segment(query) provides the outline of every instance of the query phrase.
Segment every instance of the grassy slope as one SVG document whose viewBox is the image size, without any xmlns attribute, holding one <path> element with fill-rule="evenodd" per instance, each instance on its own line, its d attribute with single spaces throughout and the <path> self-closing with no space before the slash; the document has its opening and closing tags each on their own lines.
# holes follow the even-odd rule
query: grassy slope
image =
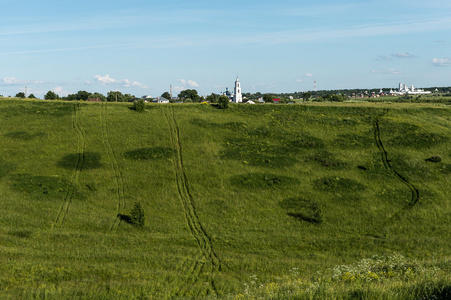
<svg viewBox="0 0 451 300">
<path fill-rule="evenodd" d="M 204 105 L 150 106 L 143 114 L 128 110 L 129 104 L 98 104 L 3 100 L 0 104 L 0 184 L 2 211 L 0 218 L 0 285 L 2 298 L 54 297 L 128 298 L 145 294 L 155 298 L 238 293 L 253 274 L 262 282 L 270 282 L 285 276 L 298 267 L 299 279 L 306 280 L 338 264 L 348 264 L 375 254 L 388 255 L 398 252 L 413 258 L 449 258 L 450 215 L 451 153 L 451 116 L 449 108 L 397 105 L 382 107 L 372 104 L 368 106 L 235 106 L 223 111 Z M 128 214 L 136 200 L 142 203 L 146 213 L 146 227 L 138 228 L 116 220 L 117 213 Z M 381 152 L 374 139 L 374 119 L 379 116 L 380 139 L 388 155 L 390 170 L 384 167 Z M 412 195 L 408 185 L 395 174 L 400 175 L 420 193 L 420 200 L 411 207 Z M 443 160 L 435 164 L 424 160 L 438 154 Z M 315 212 L 323 220 L 319 225 L 311 220 Z"/>
</svg>

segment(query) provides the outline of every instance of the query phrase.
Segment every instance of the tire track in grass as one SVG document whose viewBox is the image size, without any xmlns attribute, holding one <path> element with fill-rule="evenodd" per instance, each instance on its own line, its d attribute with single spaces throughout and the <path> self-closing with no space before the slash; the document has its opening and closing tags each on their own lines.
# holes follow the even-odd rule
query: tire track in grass
<svg viewBox="0 0 451 300">
<path fill-rule="evenodd" d="M 393 168 L 388 158 L 388 154 L 381 140 L 380 134 L 379 119 L 381 117 L 376 117 L 373 122 L 374 136 L 375 141 L 381 155 L 382 161 L 385 168 L 400 181 L 410 190 L 411 194 L 411 200 L 404 209 L 409 209 L 416 205 L 420 198 L 419 190 L 412 184 L 402 175 Z"/>
<path fill-rule="evenodd" d="M 204 260 L 202 256 L 194 257 L 194 262 L 190 262 L 186 261 L 182 265 L 177 271 L 187 274 L 187 280 L 181 285 L 175 287 L 175 291 L 173 293 L 175 297 L 201 297 L 209 295 L 218 295 L 218 292 L 214 283 L 213 276 L 214 271 L 214 266 L 209 262 Z"/>
<path fill-rule="evenodd" d="M 114 150 L 109 141 L 108 132 L 108 125 L 106 117 L 106 103 L 101 103 L 101 109 L 100 113 L 102 136 L 102 140 L 107 152 L 111 168 L 113 171 L 115 179 L 117 200 L 117 212 L 115 217 L 110 227 L 112 231 L 116 230 L 121 222 L 120 218 L 118 216 L 119 213 L 125 210 L 126 206 L 125 199 L 125 193 L 122 174 L 119 168 L 116 156 Z"/>
<path fill-rule="evenodd" d="M 76 104 L 74 107 L 74 113 L 72 119 L 72 126 L 75 131 L 77 135 L 77 162 L 71 181 L 71 185 L 65 195 L 63 203 L 54 222 L 54 226 L 61 226 L 66 217 L 72 200 L 75 194 L 78 185 L 79 177 L 81 171 L 83 167 L 85 160 L 85 134 L 80 124 L 79 117 L 80 109 L 80 105 Z"/>
<path fill-rule="evenodd" d="M 183 162 L 182 149 L 180 139 L 179 128 L 175 117 L 173 108 L 168 108 L 165 115 L 168 122 L 171 140 L 171 144 L 174 150 L 173 158 L 174 168 L 178 193 L 183 207 L 186 221 L 192 235 L 196 240 L 201 253 L 201 259 L 196 259 L 188 268 L 184 267 L 182 271 L 186 271 L 189 273 L 187 282 L 175 292 L 175 296 L 197 296 L 204 291 L 208 294 L 218 294 L 212 278 L 214 272 L 220 271 L 222 263 L 214 251 L 211 239 L 203 227 L 198 217 L 195 207 L 193 198 L 190 192 L 189 186 Z M 197 292 L 197 295 L 191 295 Z M 204 286 L 203 283 L 209 284 Z"/>
</svg>

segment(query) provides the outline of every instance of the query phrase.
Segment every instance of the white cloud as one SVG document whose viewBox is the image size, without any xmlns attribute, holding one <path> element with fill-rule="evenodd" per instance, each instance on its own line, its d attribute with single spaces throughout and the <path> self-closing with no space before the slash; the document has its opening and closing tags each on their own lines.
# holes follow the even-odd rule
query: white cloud
<svg viewBox="0 0 451 300">
<path fill-rule="evenodd" d="M 96 82 L 102 85 L 110 85 L 114 84 L 123 86 L 124 87 L 138 87 L 144 89 L 148 89 L 149 87 L 144 84 L 141 83 L 136 81 L 132 81 L 128 79 L 118 80 L 111 78 L 109 74 L 108 74 L 104 76 L 99 75 L 95 75 L 94 78 Z M 88 81 L 85 83 L 89 84 L 92 82 Z"/>
<path fill-rule="evenodd" d="M 402 72 L 398 70 L 391 68 L 393 69 L 388 70 L 388 71 L 372 70 L 371 73 L 376 74 L 386 74 L 397 75 L 402 74 Z"/>
<path fill-rule="evenodd" d="M 13 77 L 6 77 L 4 78 L 3 78 L 1 82 L 3 86 L 4 85 L 16 85 L 23 84 L 24 82 Z"/>
<path fill-rule="evenodd" d="M 115 83 L 118 81 L 112 78 L 107 74 L 108 75 L 102 76 L 98 75 L 94 76 L 94 80 L 95 78 L 97 82 L 101 84 L 110 84 Z"/>
<path fill-rule="evenodd" d="M 192 88 L 196 88 L 200 86 L 197 82 L 192 80 L 178 79 L 177 81 L 181 83 L 182 86 L 173 87 L 180 89 L 180 91 L 187 89 L 188 87 Z"/>
<path fill-rule="evenodd" d="M 403 53 L 398 53 L 392 54 L 393 57 L 400 58 L 411 58 L 416 56 L 406 52 L 401 52 Z"/>
<path fill-rule="evenodd" d="M 309 73 L 306 73 L 306 76 L 309 77 L 313 77 L 313 74 Z"/>
<path fill-rule="evenodd" d="M 300 83 L 304 81 L 302 79 L 298 79 L 297 78 L 296 82 Z"/>
<path fill-rule="evenodd" d="M 199 84 L 196 82 L 192 80 L 188 80 L 188 86 L 193 87 L 199 87 Z"/>
<path fill-rule="evenodd" d="M 124 87 L 137 87 L 145 89 L 149 88 L 149 87 L 143 84 L 136 81 L 133 81 L 133 82 L 127 79 L 125 79 L 120 83 L 122 83 Z"/>
<path fill-rule="evenodd" d="M 47 83 L 46 82 L 39 80 L 29 81 L 31 80 L 24 80 L 18 79 L 14 77 L 4 77 L 4 78 L 0 80 L 0 85 L 15 86 L 19 86 L 29 84 L 39 85 Z"/>
<path fill-rule="evenodd" d="M 70 94 L 70 92 L 66 90 L 64 90 L 64 88 L 60 86 L 56 87 L 52 89 L 57 95 L 62 96 L 66 96 Z"/>
<path fill-rule="evenodd" d="M 451 64 L 451 59 L 449 58 L 436 58 L 432 59 L 432 64 L 436 66 L 450 66 Z"/>
</svg>

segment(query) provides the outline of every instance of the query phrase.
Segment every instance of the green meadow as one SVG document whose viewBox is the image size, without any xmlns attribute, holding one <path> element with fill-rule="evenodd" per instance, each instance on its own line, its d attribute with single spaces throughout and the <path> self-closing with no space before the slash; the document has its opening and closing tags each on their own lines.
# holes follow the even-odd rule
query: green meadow
<svg viewBox="0 0 451 300">
<path fill-rule="evenodd" d="M 451 292 L 451 107 L 438 104 L 357 104 L 234 105 L 222 110 L 207 104 L 147 104 L 144 112 L 132 111 L 130 103 L 97 103 L 2 99 L 0 105 L 0 299 L 409 299 L 449 299 Z M 135 226 L 129 221 L 135 203 L 143 205 L 145 226 Z"/>
</svg>

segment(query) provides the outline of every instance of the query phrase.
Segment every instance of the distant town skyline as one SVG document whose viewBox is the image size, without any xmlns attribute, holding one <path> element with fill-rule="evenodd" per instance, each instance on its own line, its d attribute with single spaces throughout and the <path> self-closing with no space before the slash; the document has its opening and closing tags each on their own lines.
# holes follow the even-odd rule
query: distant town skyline
<svg viewBox="0 0 451 300">
<path fill-rule="evenodd" d="M 27 87 L 27 92 L 42 98 L 50 89 L 62 97 L 83 90 L 105 94 L 109 91 L 117 90 L 137 96 L 148 95 L 156 97 L 169 90 L 172 84 L 174 96 L 184 89 L 196 89 L 201 96 L 220 92 L 233 88 L 235 79 L 239 76 L 243 93 L 267 92 L 284 93 L 313 90 L 315 80 L 318 90 L 349 89 L 396 88 L 400 82 L 408 82 L 418 87 L 451 86 L 451 2 L 443 0 L 420 1 L 412 0 L 347 0 L 305 1 L 229 0 L 219 2 L 202 0 L 184 1 L 175 0 L 159 1 L 132 0 L 128 1 L 57 1 L 53 0 L 31 1 L 0 0 L 0 7 L 4 14 L 0 20 L 0 95 L 13 96 Z"/>
</svg>

